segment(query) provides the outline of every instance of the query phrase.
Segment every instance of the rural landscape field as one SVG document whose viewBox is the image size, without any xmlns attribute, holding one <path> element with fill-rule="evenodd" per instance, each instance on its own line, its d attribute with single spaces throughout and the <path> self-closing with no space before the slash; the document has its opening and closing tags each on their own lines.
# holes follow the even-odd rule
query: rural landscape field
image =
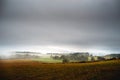
<svg viewBox="0 0 120 80">
<path fill-rule="evenodd" d="M 0 0 L 0 80 L 120 80 L 120 0 Z"/>
<path fill-rule="evenodd" d="M 39 61 L 25 60 L 1 60 L 0 63 L 0 80 L 120 80 L 120 60 L 115 60 L 103 61 L 95 62 L 77 63 L 64 63 L 66 64 L 60 63 L 44 63 Z"/>
</svg>

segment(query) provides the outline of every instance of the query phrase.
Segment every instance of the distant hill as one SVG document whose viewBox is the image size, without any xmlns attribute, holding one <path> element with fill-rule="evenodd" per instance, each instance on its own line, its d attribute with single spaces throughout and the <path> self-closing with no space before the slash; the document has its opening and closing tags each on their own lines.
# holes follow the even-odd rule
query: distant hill
<svg viewBox="0 0 120 80">
<path fill-rule="evenodd" d="M 23 51 L 17 51 L 14 53 L 25 53 L 32 54 L 32 53 L 36 54 L 40 54 L 42 53 L 35 52 Z"/>
<path fill-rule="evenodd" d="M 105 56 L 106 59 L 118 58 L 120 58 L 120 53 L 116 53 L 118 54 L 110 54 Z"/>
</svg>

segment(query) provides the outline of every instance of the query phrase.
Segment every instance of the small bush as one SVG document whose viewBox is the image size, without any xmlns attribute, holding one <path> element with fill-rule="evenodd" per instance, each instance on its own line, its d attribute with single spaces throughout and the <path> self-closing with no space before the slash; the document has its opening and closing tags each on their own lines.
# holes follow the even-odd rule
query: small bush
<svg viewBox="0 0 120 80">
<path fill-rule="evenodd" d="M 64 60 L 63 58 L 63 63 L 69 63 L 69 59 L 65 58 Z"/>
</svg>

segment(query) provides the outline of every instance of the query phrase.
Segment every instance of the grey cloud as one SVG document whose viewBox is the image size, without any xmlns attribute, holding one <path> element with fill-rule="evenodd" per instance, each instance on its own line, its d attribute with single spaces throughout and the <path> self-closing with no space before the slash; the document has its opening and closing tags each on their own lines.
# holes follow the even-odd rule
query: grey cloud
<svg viewBox="0 0 120 80">
<path fill-rule="evenodd" d="M 10 18 L 10 16 L 15 17 L 20 17 L 24 18 L 22 17 L 43 18 L 58 19 L 60 18 L 65 19 L 63 18 L 72 19 L 103 19 L 101 20 L 108 19 L 118 19 L 120 11 L 119 8 L 118 0 L 96 0 L 98 1 L 94 0 L 89 0 L 91 1 L 85 0 L 79 0 L 71 1 L 73 0 L 60 1 L 50 0 L 52 1 L 47 0 L 43 1 L 45 0 L 34 0 L 36 1 L 28 0 L 8 0 L 7 3 L 8 1 L 7 5 L 8 4 L 5 9 L 5 14 L 9 16 Z"/>
<path fill-rule="evenodd" d="M 55 45 L 53 44 L 60 45 L 58 44 L 65 45 L 70 45 L 82 47 L 88 48 L 86 47 L 99 47 L 108 49 L 115 50 L 119 49 L 120 45 L 119 43 L 120 39 L 119 34 L 120 34 L 119 29 L 120 31 L 120 15 L 119 17 L 120 11 L 120 2 L 117 0 L 66 0 L 18 0 L 4 0 L 2 4 L 4 4 L 1 9 L 3 12 L 2 17 L 3 17 L 0 21 L 1 22 L 0 27 L 0 45 L 48 45 L 46 44 Z"/>
</svg>

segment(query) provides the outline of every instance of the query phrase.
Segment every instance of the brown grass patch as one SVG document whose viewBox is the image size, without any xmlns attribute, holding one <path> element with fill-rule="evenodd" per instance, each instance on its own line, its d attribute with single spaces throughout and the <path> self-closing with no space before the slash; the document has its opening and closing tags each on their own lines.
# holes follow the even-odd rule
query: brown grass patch
<svg viewBox="0 0 120 80">
<path fill-rule="evenodd" d="M 3 61 L 4 60 L 0 61 L 0 79 L 3 80 L 120 80 L 120 76 L 119 78 L 120 72 L 120 60 L 103 61 L 99 62 L 89 63 L 70 63 L 64 64 L 60 63 L 44 64 L 40 62 L 25 60 L 5 60 Z"/>
</svg>

